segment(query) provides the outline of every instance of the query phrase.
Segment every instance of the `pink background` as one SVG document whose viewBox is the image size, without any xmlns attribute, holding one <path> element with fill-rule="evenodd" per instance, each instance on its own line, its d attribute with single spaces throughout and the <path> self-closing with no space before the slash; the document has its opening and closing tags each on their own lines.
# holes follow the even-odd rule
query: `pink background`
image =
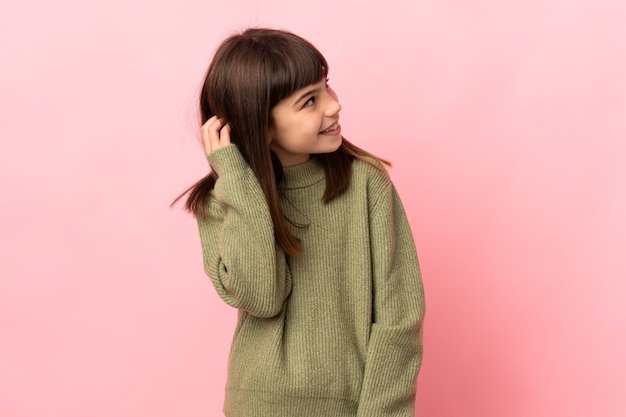
<svg viewBox="0 0 626 417">
<path fill-rule="evenodd" d="M 236 312 L 223 304 L 204 275 L 195 221 L 168 202 L 208 170 L 196 135 L 196 97 L 201 78 L 218 42 L 233 30 L 255 24 L 291 29 L 317 44 L 331 63 L 331 82 L 341 98 L 343 133 L 356 143 L 395 162 L 392 175 L 403 198 L 418 247 L 427 294 L 426 353 L 418 388 L 417 415 L 491 417 L 626 416 L 626 254 L 626 2 L 606 1 L 323 1 L 297 3 L 292 1 L 120 1 L 38 0 L 0 4 L 0 183 L 2 194 L 0 225 L 0 415 L 10 417 L 221 416 L 225 365 Z"/>
</svg>

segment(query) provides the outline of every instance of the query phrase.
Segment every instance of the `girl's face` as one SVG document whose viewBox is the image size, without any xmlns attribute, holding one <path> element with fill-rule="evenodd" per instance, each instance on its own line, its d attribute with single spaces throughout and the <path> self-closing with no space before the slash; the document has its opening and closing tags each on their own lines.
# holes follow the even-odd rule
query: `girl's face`
<svg viewBox="0 0 626 417">
<path fill-rule="evenodd" d="M 284 167 L 291 166 L 307 161 L 311 154 L 328 153 L 336 151 L 342 143 L 341 130 L 339 123 L 339 112 L 341 108 L 336 94 L 328 85 L 326 79 L 317 83 L 298 90 L 278 103 L 272 110 L 273 126 L 270 131 L 271 135 L 270 149 L 275 153 Z"/>
</svg>

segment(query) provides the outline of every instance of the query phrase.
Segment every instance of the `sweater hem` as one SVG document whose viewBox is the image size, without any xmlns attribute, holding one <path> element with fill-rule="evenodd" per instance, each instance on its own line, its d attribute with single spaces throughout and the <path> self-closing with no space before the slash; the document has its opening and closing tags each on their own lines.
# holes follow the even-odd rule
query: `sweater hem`
<svg viewBox="0 0 626 417">
<path fill-rule="evenodd" d="M 282 393 L 270 391 L 261 391 L 246 389 L 227 388 L 224 412 L 226 417 L 292 417 L 296 416 L 319 417 L 353 417 L 357 415 L 358 401 L 338 398 L 306 396 L 289 396 Z"/>
</svg>

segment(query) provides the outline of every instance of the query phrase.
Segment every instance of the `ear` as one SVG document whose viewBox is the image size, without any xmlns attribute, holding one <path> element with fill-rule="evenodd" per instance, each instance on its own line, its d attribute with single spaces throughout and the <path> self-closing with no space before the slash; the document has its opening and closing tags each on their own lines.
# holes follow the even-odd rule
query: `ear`
<svg viewBox="0 0 626 417">
<path fill-rule="evenodd" d="M 272 143 L 274 136 L 274 130 L 271 126 L 265 136 L 265 141 L 268 145 Z"/>
<path fill-rule="evenodd" d="M 269 122 L 266 134 L 265 140 L 267 144 L 270 144 L 275 136 L 276 131 L 274 123 L 273 117 L 274 116 L 270 115 Z"/>
</svg>

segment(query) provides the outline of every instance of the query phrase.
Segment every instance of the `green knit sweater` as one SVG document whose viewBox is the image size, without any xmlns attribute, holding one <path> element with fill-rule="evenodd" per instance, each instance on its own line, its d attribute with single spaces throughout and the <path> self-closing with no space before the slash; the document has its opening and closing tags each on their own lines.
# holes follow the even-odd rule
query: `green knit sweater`
<svg viewBox="0 0 626 417">
<path fill-rule="evenodd" d="M 209 217 L 198 218 L 205 268 L 221 298 L 240 311 L 230 353 L 224 410 L 226 417 L 413 417 L 416 381 L 422 358 L 422 322 L 424 311 L 423 291 L 414 243 L 402 205 L 388 175 L 359 160 L 354 160 L 351 180 L 347 191 L 325 204 L 320 201 L 325 188 L 324 169 L 314 160 L 285 169 L 285 178 L 281 186 L 281 207 L 285 215 L 296 224 L 291 230 L 303 242 L 304 252 L 296 257 L 287 256 L 275 242 L 273 226 L 260 185 L 234 144 L 214 151 L 209 157 L 210 165 L 219 175 L 209 203 Z"/>
</svg>

